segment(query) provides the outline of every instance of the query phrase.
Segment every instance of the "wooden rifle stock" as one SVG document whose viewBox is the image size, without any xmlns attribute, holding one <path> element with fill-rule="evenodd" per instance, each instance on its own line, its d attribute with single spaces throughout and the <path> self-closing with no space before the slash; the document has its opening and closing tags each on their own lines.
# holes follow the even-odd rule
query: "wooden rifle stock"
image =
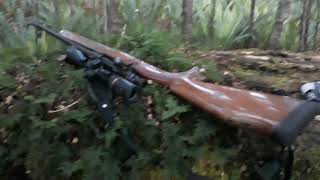
<svg viewBox="0 0 320 180">
<path fill-rule="evenodd" d="M 198 68 L 194 68 L 186 72 L 178 73 L 170 73 L 157 68 L 123 52 L 114 49 L 81 36 L 65 30 L 59 33 L 64 37 L 82 46 L 100 53 L 112 59 L 119 58 L 125 64 L 131 64 L 135 72 L 146 78 L 154 81 L 169 88 L 175 94 L 197 106 L 211 114 L 218 119 L 235 126 L 252 130 L 262 135 L 272 137 L 282 144 L 288 144 L 292 143 L 301 130 L 305 127 L 307 123 L 301 120 L 293 121 L 288 120 L 290 113 L 297 110 L 295 109 L 306 102 L 287 97 L 268 94 L 253 91 L 245 90 L 203 82 Z"/>
</svg>

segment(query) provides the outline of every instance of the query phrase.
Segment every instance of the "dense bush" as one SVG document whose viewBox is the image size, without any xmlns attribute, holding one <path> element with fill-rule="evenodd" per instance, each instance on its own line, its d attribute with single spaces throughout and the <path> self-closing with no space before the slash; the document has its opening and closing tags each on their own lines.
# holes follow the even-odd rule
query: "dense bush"
<svg viewBox="0 0 320 180">
<path fill-rule="evenodd" d="M 219 169 L 212 173 L 220 176 L 231 155 L 222 157 L 214 153 L 229 152 L 228 149 L 223 150 L 218 146 L 209 145 L 220 126 L 211 123 L 212 119 L 198 113 L 192 113 L 189 105 L 185 105 L 169 94 L 166 90 L 155 85 L 149 85 L 144 88 L 142 100 L 129 106 L 123 105 L 118 106 L 119 115 L 113 127 L 108 127 L 94 110 L 93 106 L 87 103 L 86 83 L 83 79 L 82 70 L 77 70 L 56 60 L 59 53 L 48 53 L 56 44 L 44 37 L 37 46 L 31 41 L 22 42 L 21 48 L 6 48 L 0 53 L 4 59 L 2 67 L 3 73 L 1 77 L 1 108 L 2 114 L 0 120 L 1 128 L 1 174 L 9 178 L 15 175 L 19 178 L 26 176 L 35 179 L 63 179 L 67 178 L 76 179 L 117 179 L 121 176 L 129 178 L 141 179 L 141 177 L 150 178 L 172 177 L 179 178 L 187 175 L 196 161 L 207 156 L 217 157 Z M 150 60 L 157 58 L 170 62 L 166 68 L 171 69 L 178 68 L 185 69 L 191 66 L 191 60 L 180 63 L 182 55 L 169 56 L 172 47 L 168 48 L 162 39 L 163 35 L 152 30 L 139 33 L 135 36 L 127 36 L 123 46 L 137 54 Z M 126 144 L 121 141 L 120 134 L 133 137 L 142 149 L 135 156 L 130 152 Z M 76 101 L 80 102 L 64 111 L 53 113 L 49 110 L 63 108 Z M 143 99 L 153 97 L 152 107 L 147 107 Z M 147 108 L 153 109 L 154 117 L 147 119 Z M 239 172 L 228 172 L 225 176 L 239 176 Z M 151 54 L 150 46 L 159 50 Z M 219 139 L 215 143 L 223 140 Z M 194 170 L 198 170 L 195 165 Z M 58 47 L 57 52 L 61 51 Z"/>
<path fill-rule="evenodd" d="M 0 155 L 2 160 L 0 166 L 0 172 L 2 179 L 22 178 L 43 179 L 107 179 L 130 178 L 134 179 L 149 178 L 155 179 L 169 177 L 179 178 L 187 175 L 194 166 L 194 171 L 199 171 L 198 166 L 202 166 L 202 162 L 196 166 L 195 161 L 203 159 L 205 155 L 220 158 L 219 169 L 212 172 L 212 176 L 220 176 L 230 156 L 220 157 L 214 153 L 221 153 L 221 147 L 208 145 L 221 126 L 210 123 L 212 119 L 198 113 L 192 113 L 189 105 L 185 105 L 165 90 L 155 85 L 149 85 L 144 88 L 143 96 L 139 102 L 130 106 L 118 105 L 117 110 L 119 115 L 114 126 L 110 127 L 105 124 L 88 100 L 82 70 L 75 69 L 57 60 L 64 48 L 54 40 L 44 34 L 35 44 L 34 29 L 23 27 L 16 33 L 13 25 L 4 21 L 2 26 L 8 33 L 0 53 L 3 60 L 1 64 L 2 75 L 0 79 L 1 97 L 1 114 L 0 118 L 1 132 L 1 144 Z M 170 34 L 162 33 L 155 29 L 148 29 L 137 26 L 128 26 L 128 32 L 125 36 L 108 38 L 90 34 L 85 25 L 74 28 L 67 24 L 52 23 L 59 27 L 63 26 L 95 39 L 110 43 L 138 56 L 169 70 L 186 70 L 194 65 L 193 61 L 176 52 L 172 51 L 178 45 L 169 43 Z M 119 136 L 132 136 L 141 149 L 137 154 L 133 154 Z M 195 63 L 201 66 L 210 65 L 210 70 L 207 75 L 210 79 L 214 80 L 218 78 L 213 65 L 204 60 Z M 66 110 L 52 113 L 52 110 L 64 108 L 75 102 L 79 102 Z M 239 176 L 238 171 L 234 172 L 228 168 L 228 173 L 224 176 Z M 150 107 L 146 107 L 145 98 L 154 99 Z M 156 59 L 162 59 L 162 63 L 157 62 Z M 148 115 L 153 114 L 152 118 L 147 119 Z M 59 21 L 60 17 L 55 17 Z"/>
</svg>

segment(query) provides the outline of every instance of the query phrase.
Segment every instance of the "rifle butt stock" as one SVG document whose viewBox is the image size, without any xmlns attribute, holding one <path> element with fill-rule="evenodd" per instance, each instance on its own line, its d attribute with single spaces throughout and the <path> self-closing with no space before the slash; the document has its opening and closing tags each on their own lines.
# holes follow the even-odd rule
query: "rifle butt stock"
<svg viewBox="0 0 320 180">
<path fill-rule="evenodd" d="M 252 130 L 263 136 L 271 137 L 276 141 L 283 145 L 288 145 L 292 143 L 308 123 L 313 119 L 316 114 L 320 113 L 320 109 L 319 104 L 314 103 L 310 103 L 285 96 L 279 96 L 259 92 L 240 89 L 203 82 L 198 68 L 194 68 L 186 72 L 178 73 L 171 73 L 157 68 L 145 62 L 125 53 L 71 32 L 64 30 L 59 33 L 64 37 L 82 46 L 95 51 L 113 59 L 118 57 L 124 64 L 131 65 L 134 70 L 143 77 L 154 81 L 169 88 L 171 92 L 190 102 L 194 105 L 213 115 L 216 118 L 234 126 L 247 129 Z M 307 108 L 313 110 L 304 110 Z"/>
</svg>

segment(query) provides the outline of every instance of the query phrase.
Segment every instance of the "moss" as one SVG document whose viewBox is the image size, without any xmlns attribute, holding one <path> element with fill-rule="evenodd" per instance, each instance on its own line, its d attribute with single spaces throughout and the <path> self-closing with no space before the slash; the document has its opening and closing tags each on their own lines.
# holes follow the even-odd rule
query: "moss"
<svg viewBox="0 0 320 180">
<path fill-rule="evenodd" d="M 259 74 L 259 72 L 257 71 L 245 69 L 241 67 L 237 67 L 234 69 L 234 73 L 237 77 L 242 78 L 244 78 L 252 76 L 255 76 Z"/>
<path fill-rule="evenodd" d="M 234 72 L 235 76 L 241 80 L 241 81 L 245 81 L 249 88 L 253 87 L 257 87 L 264 86 L 263 90 L 264 89 L 266 89 L 283 90 L 291 92 L 295 88 L 294 84 L 299 84 L 297 79 L 294 79 L 288 75 L 275 74 L 265 73 L 260 71 L 250 70 L 245 69 L 241 67 L 237 67 Z"/>
<path fill-rule="evenodd" d="M 295 161 L 293 178 L 296 179 L 303 179 L 301 178 L 313 180 L 314 179 L 319 179 L 320 177 L 320 153 L 319 148 L 309 148 L 311 149 L 306 149 L 302 151 L 298 151 L 294 154 L 296 154 Z"/>
<path fill-rule="evenodd" d="M 271 85 L 272 83 L 272 87 L 278 89 L 286 89 L 290 88 L 290 84 L 295 80 L 293 80 L 287 77 L 283 76 L 273 76 L 269 78 L 270 82 Z"/>
</svg>

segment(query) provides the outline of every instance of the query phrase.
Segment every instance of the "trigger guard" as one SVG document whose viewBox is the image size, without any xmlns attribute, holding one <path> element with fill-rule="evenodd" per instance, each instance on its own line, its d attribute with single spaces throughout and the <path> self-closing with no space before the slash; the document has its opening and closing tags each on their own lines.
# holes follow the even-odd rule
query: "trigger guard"
<svg viewBox="0 0 320 180">
<path fill-rule="evenodd" d="M 112 92 L 105 87 L 101 82 L 97 81 L 89 81 L 88 88 L 89 95 L 96 104 L 99 112 L 101 113 L 103 118 L 108 124 L 112 124 L 113 122 L 114 117 L 112 109 L 112 101 L 113 97 Z"/>
</svg>

